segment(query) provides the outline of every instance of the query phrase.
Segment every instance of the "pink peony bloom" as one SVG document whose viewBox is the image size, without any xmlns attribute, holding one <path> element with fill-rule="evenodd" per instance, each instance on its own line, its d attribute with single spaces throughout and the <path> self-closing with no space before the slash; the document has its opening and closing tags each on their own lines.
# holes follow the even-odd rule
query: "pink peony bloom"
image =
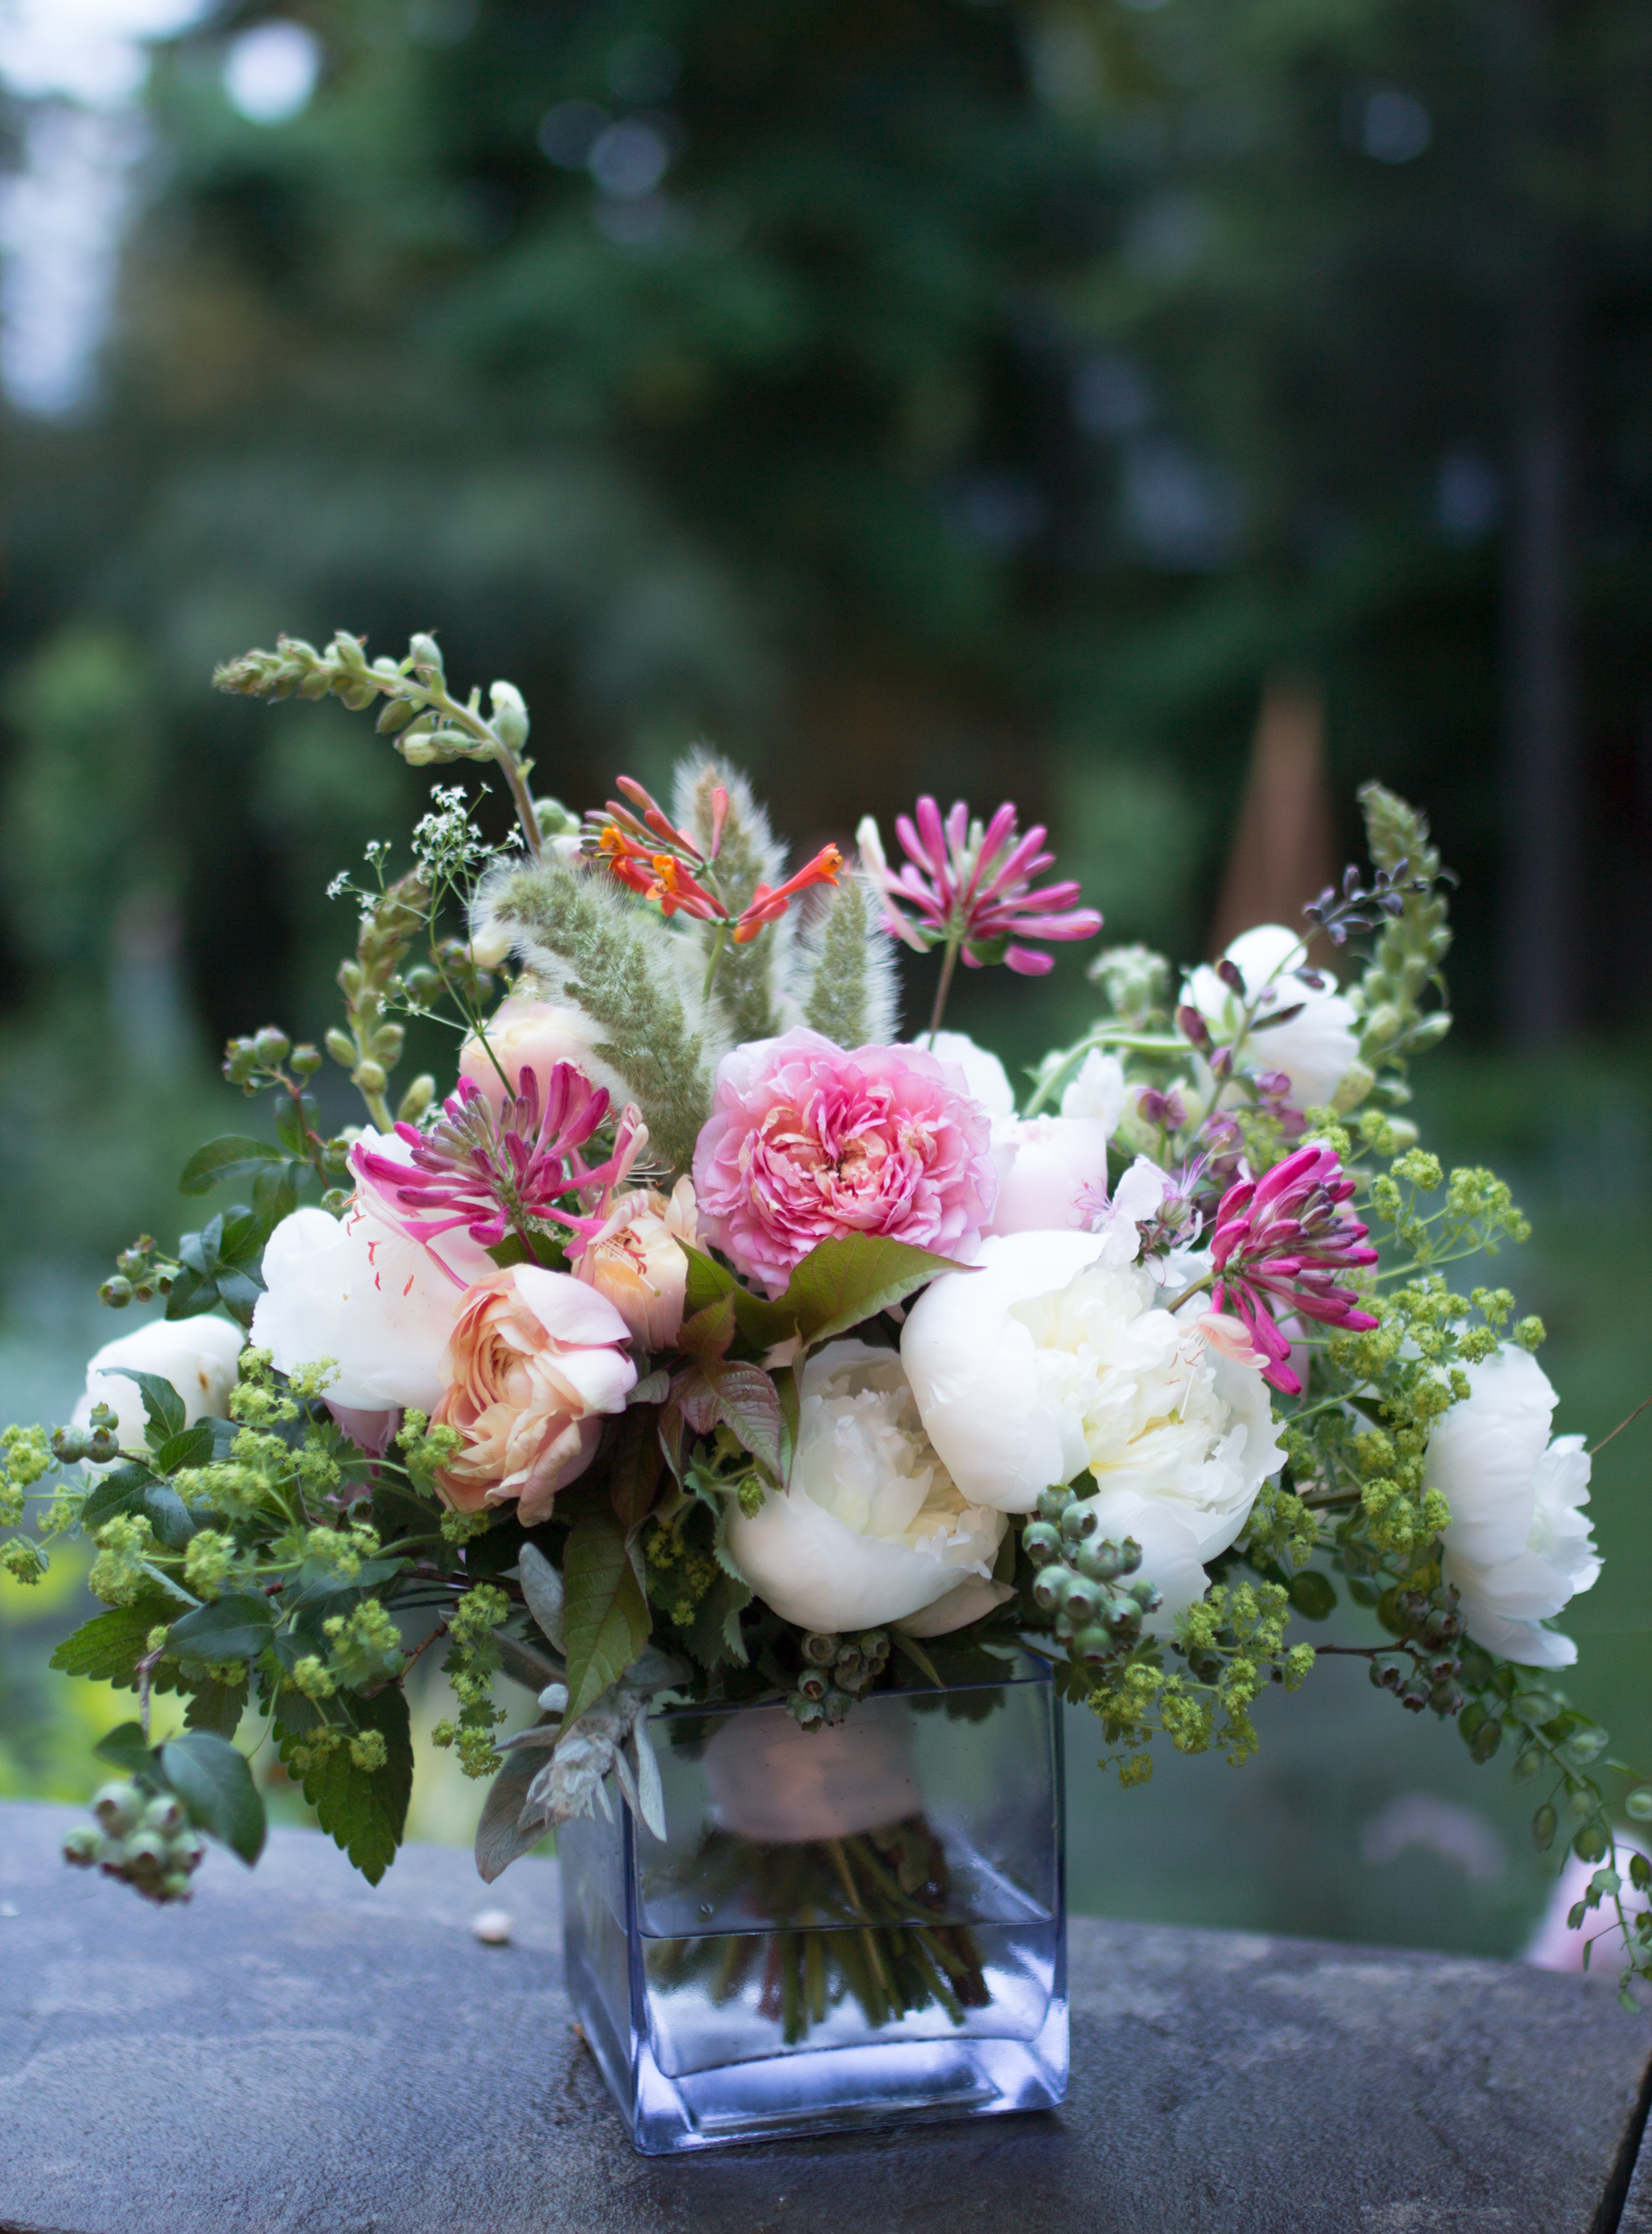
<svg viewBox="0 0 1652 2234">
<path fill-rule="evenodd" d="M 815 1031 L 800 1027 L 780 1038 L 738 1046 L 719 1066 L 713 1111 L 695 1146 L 694 1173 L 702 1229 L 741 1271 L 780 1295 L 795 1265 L 824 1238 L 861 1233 L 888 1237 L 957 1258 L 973 1255 L 997 1193 L 987 1114 L 964 1091 L 962 1074 L 918 1047 L 870 1046 L 848 1053 Z"/>
<path fill-rule="evenodd" d="M 436 1479 L 449 1505 L 464 1511 L 515 1498 L 524 1525 L 546 1518 L 558 1490 L 584 1472 L 595 1454 L 603 1416 L 622 1411 L 637 1374 L 628 1351 L 630 1330 L 611 1302 L 567 1274 L 524 1264 L 510 1267 L 472 1286 L 459 1307 L 445 1363 L 449 1382 L 433 1421 L 461 1430 L 466 1444 Z"/>
</svg>

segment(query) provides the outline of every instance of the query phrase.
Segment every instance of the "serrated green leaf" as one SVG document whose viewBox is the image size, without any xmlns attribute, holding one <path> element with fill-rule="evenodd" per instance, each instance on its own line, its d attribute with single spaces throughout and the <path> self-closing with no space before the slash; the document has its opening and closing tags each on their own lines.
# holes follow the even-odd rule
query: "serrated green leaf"
<svg viewBox="0 0 1652 2234">
<path fill-rule="evenodd" d="M 267 1233 L 274 1230 L 297 1205 L 299 1185 L 310 1168 L 307 1163 L 284 1161 L 266 1167 L 255 1178 L 253 1192 L 253 1213 Z"/>
<path fill-rule="evenodd" d="M 113 1468 L 94 1483 L 81 1510 L 81 1524 L 89 1533 L 96 1531 L 104 1521 L 139 1510 L 141 1492 L 156 1479 L 151 1468 L 141 1461 L 133 1461 Z"/>
<path fill-rule="evenodd" d="M 181 1395 L 164 1376 L 119 1366 L 110 1366 L 103 1369 L 111 1376 L 127 1378 L 138 1385 L 142 1395 L 147 1424 L 146 1439 L 155 1451 L 168 1438 L 181 1432 L 185 1426 L 186 1409 Z"/>
<path fill-rule="evenodd" d="M 789 1316 L 807 1345 L 816 1346 L 893 1305 L 943 1273 L 970 1269 L 944 1256 L 887 1238 L 859 1235 L 822 1240 L 796 1266 L 786 1291 L 773 1308 Z"/>
<path fill-rule="evenodd" d="M 651 1624 L 647 1606 L 626 1550 L 625 1533 L 610 1510 L 582 1515 L 572 1529 L 564 1555 L 564 1626 L 567 1649 L 568 1717 L 573 1719 L 623 1674 L 647 1644 Z"/>
<path fill-rule="evenodd" d="M 249 1699 L 249 1686 L 245 1678 L 238 1683 L 224 1683 L 210 1677 L 189 1688 L 185 1713 L 186 1725 L 190 1729 L 211 1731 L 227 1739 L 232 1738 Z"/>
<path fill-rule="evenodd" d="M 371 1773 L 355 1767 L 345 1745 L 327 1750 L 303 1775 L 302 1788 L 321 1825 L 371 1884 L 379 1882 L 402 1842 L 413 1775 L 413 1759 L 407 1700 L 399 1684 L 373 1695 L 347 1694 L 347 1703 L 361 1730 L 378 1730 L 387 1743 L 385 1767 Z M 303 1744 L 303 1735 L 294 1733 L 281 1738 L 281 1757 L 288 1763 L 294 1747 Z"/>
<path fill-rule="evenodd" d="M 215 1441 L 213 1429 L 208 1422 L 200 1421 L 167 1437 L 154 1452 L 157 1472 L 172 1475 L 186 1467 L 199 1467 L 210 1463 L 214 1455 Z"/>
<path fill-rule="evenodd" d="M 146 1654 L 148 1636 L 156 1627 L 167 1628 L 176 1612 L 173 1601 L 157 1594 L 148 1594 L 126 1605 L 92 1617 L 55 1647 L 48 1663 L 53 1670 L 129 1688 L 134 1686 L 136 1662 Z"/>
<path fill-rule="evenodd" d="M 226 1214 L 218 1245 L 217 1260 L 219 1267 L 229 1267 L 248 1274 L 254 1271 L 268 1233 L 260 1220 L 250 1210 L 236 1205 Z"/>
<path fill-rule="evenodd" d="M 740 1616 L 754 1595 L 748 1584 L 725 1572 L 720 1572 L 706 1595 L 699 1602 L 689 1632 L 689 1648 L 702 1666 L 709 1667 L 721 1664 L 746 1665 L 748 1657 L 740 1627 Z"/>
<path fill-rule="evenodd" d="M 197 1728 L 161 1745 L 159 1767 L 165 1780 L 184 1805 L 196 1827 L 218 1839 L 251 1867 L 262 1851 L 267 1833 L 265 1809 L 245 1757 L 223 1737 Z"/>
<path fill-rule="evenodd" d="M 175 1491 L 158 1480 L 141 1464 L 119 1468 L 96 1487 L 82 1510 L 82 1525 L 92 1532 L 114 1517 L 141 1515 L 148 1518 L 158 1542 L 169 1551 L 184 1548 L 196 1531 L 195 1521 Z"/>
<path fill-rule="evenodd" d="M 779 1480 L 782 1472 L 784 1423 L 780 1396 L 770 1376 L 757 1365 L 723 1360 L 709 1364 L 705 1370 L 717 1397 L 721 1417 L 743 1445 Z"/>
<path fill-rule="evenodd" d="M 166 1318 L 170 1321 L 180 1321 L 204 1314 L 217 1308 L 220 1300 L 216 1283 L 210 1276 L 203 1275 L 186 1264 L 183 1271 L 174 1279 L 167 1301 Z"/>
<path fill-rule="evenodd" d="M 657 1410 L 633 1403 L 619 1417 L 603 1455 L 611 1506 L 617 1522 L 627 1536 L 646 1517 L 654 1502 L 664 1461 L 659 1441 Z"/>
<path fill-rule="evenodd" d="M 224 1135 L 205 1145 L 188 1160 L 179 1182 L 180 1191 L 186 1196 L 203 1196 L 214 1187 L 257 1174 L 265 1166 L 282 1160 L 281 1149 L 247 1136 Z"/>
<path fill-rule="evenodd" d="M 96 1756 L 131 1775 L 150 1775 L 154 1768 L 154 1751 L 145 1739 L 140 1724 L 134 1720 L 119 1725 L 108 1732 L 95 1745 L 93 1751 Z"/>
<path fill-rule="evenodd" d="M 235 1591 L 198 1608 L 174 1624 L 168 1634 L 167 1650 L 180 1657 L 211 1663 L 255 1659 L 270 1641 L 274 1627 L 274 1610 L 268 1599 L 259 1594 Z"/>
</svg>

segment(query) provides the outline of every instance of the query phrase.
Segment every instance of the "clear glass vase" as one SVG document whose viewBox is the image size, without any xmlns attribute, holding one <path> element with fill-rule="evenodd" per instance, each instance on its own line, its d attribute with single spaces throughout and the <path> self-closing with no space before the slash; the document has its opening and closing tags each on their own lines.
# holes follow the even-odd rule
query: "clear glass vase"
<svg viewBox="0 0 1652 2234">
<path fill-rule="evenodd" d="M 879 1693 L 856 1704 L 841 1725 L 805 1731 L 780 1704 L 664 1709 L 649 1724 L 664 1783 L 667 1838 L 657 1840 L 609 1783 L 613 1815 L 566 1824 L 559 1834 L 567 1988 L 586 2037 L 641 2152 L 655 2155 L 763 2138 L 1048 2108 L 1065 2098 L 1068 2063 L 1062 1770 L 1057 1706 L 1047 1668 L 1029 1657 L 993 1683 Z"/>
</svg>

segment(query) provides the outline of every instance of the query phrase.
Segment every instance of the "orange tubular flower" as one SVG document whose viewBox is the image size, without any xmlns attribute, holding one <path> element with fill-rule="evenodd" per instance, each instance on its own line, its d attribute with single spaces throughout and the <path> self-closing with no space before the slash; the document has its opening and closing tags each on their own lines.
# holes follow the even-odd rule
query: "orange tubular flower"
<svg viewBox="0 0 1652 2234">
<path fill-rule="evenodd" d="M 786 913 L 793 898 L 808 888 L 819 883 L 836 884 L 843 862 L 842 852 L 835 844 L 827 844 L 814 859 L 786 882 L 773 890 L 759 883 L 751 904 L 737 920 L 733 933 L 736 943 L 747 943 L 767 924 L 777 920 Z"/>
</svg>

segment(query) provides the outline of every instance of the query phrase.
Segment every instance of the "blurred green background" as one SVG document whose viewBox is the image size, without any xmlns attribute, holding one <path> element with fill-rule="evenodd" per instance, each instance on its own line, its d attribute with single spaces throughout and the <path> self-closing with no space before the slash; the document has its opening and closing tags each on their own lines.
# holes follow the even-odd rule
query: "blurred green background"
<svg viewBox="0 0 1652 2234">
<path fill-rule="evenodd" d="M 0 22 L 0 444 L 5 505 L 0 582 L 0 1413 L 61 1417 L 111 1321 L 94 1289 L 136 1231 L 177 1231 L 176 1168 L 197 1138 L 246 1122 L 214 1067 L 224 1038 L 267 1022 L 318 1035 L 349 920 L 323 888 L 374 835 L 404 839 L 428 784 L 337 706 L 262 708 L 211 694 L 211 665 L 278 632 L 366 632 L 376 653 L 438 626 L 455 678 L 514 677 L 532 705 L 541 784 L 580 805 L 707 734 L 740 756 L 800 848 L 935 791 L 1041 817 L 1118 938 L 1202 955 L 1218 916 L 1264 691 L 1285 684 L 1321 713 L 1330 860 L 1355 848 L 1354 785 L 1375 774 L 1421 803 L 1463 882 L 1451 985 L 1459 1031 L 1416 1081 L 1435 1144 L 1508 1175 L 1538 1228 L 1513 1276 L 1549 1326 L 1562 1427 L 1601 1435 L 1652 1389 L 1644 1265 L 1652 1232 L 1648 1017 L 1652 1005 L 1652 17 L 1618 0 L 311 0 L 278 11 L 178 0 L 18 0 Z M 1508 1778 L 1334 1664 L 1264 1727 L 1264 1754 L 1243 1771 L 1167 1758 L 1147 1790 L 1124 1795 L 1096 1775 L 1092 1730 L 1072 1730 L 1073 1895 L 1112 1913 L 1513 1952 L 1546 1892 Z M 1643 1763 L 1652 1755 L 1652 1538 L 1644 1423 L 1602 1457 L 1595 1506 L 1607 1573 L 1570 1624 L 1585 1646 L 1572 1690 Z M 77 1797 L 90 1782 L 85 1742 L 121 1702 L 40 1680 L 45 1652 L 82 1604 L 72 1558 L 34 1595 L 0 1581 L 0 1790 Z M 1087 1012 L 1072 954 L 1049 981 L 966 981 L 951 1020 L 1028 1060 Z M 463 1838 L 479 1795 L 428 1752 L 414 1835 Z"/>
</svg>

